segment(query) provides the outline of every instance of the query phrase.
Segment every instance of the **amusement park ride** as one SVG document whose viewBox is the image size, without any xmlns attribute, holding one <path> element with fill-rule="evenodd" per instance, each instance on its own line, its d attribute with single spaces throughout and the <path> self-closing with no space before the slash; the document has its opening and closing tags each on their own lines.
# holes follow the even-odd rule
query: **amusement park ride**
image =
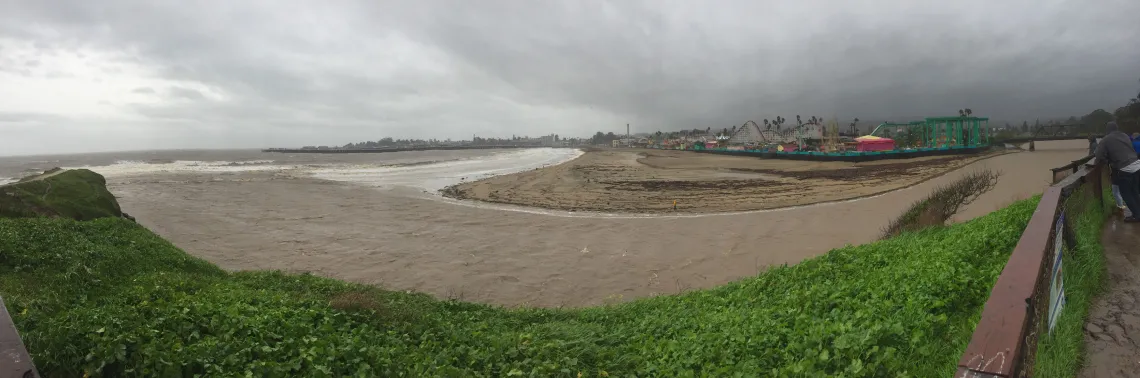
<svg viewBox="0 0 1140 378">
<path fill-rule="evenodd" d="M 961 116 L 957 117 L 929 117 L 921 121 L 914 121 L 906 123 L 885 122 L 876 127 L 869 135 L 880 137 L 894 137 L 897 145 L 903 148 L 934 148 L 988 145 L 992 137 L 992 130 L 988 124 L 989 119 L 985 117 Z"/>
<path fill-rule="evenodd" d="M 988 124 L 989 119 L 985 117 L 960 116 L 958 117 L 930 117 L 923 120 L 904 123 L 885 122 L 879 125 L 868 135 L 883 138 L 894 138 L 898 148 L 933 148 L 989 145 L 992 134 Z M 838 129 L 838 121 L 834 119 L 824 124 L 822 118 L 814 117 L 791 128 L 773 130 L 771 126 L 762 127 L 751 120 L 747 122 L 734 133 L 729 140 L 729 144 L 738 145 L 765 145 L 794 143 L 806 147 L 817 146 L 819 151 L 834 152 L 842 151 L 844 145 L 840 140 Z"/>
<path fill-rule="evenodd" d="M 922 120 L 903 123 L 886 122 L 878 125 L 871 133 L 852 139 L 840 136 L 838 120 L 825 121 L 818 117 L 812 117 L 805 122 L 797 116 L 796 125 L 786 128 L 782 127 L 785 120 L 779 117 L 775 122 L 764 122 L 764 126 L 748 120 L 728 138 L 719 140 L 720 147 L 700 145 L 694 145 L 692 149 L 699 152 L 803 160 L 830 161 L 861 161 L 955 154 L 970 154 L 984 151 L 995 142 L 1011 143 L 1019 141 L 1074 139 L 1082 127 L 1078 124 L 1040 126 L 1028 137 L 1003 138 L 998 141 L 994 141 L 994 132 L 987 117 L 973 117 L 968 110 L 958 116 L 944 117 L 929 117 Z"/>
<path fill-rule="evenodd" d="M 823 140 L 824 126 L 821 118 L 813 117 L 806 122 L 801 122 L 796 126 L 782 130 L 778 125 L 774 131 L 771 124 L 762 127 L 753 121 L 747 121 L 729 138 L 729 144 L 746 145 L 758 145 L 796 143 L 803 145 Z"/>
</svg>

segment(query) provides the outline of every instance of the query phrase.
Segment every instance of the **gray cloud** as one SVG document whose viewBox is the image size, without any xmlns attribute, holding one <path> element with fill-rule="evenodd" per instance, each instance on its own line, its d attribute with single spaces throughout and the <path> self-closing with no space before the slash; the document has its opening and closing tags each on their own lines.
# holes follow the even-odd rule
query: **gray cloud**
<svg viewBox="0 0 1140 378">
<path fill-rule="evenodd" d="M 267 135 L 290 144 L 308 144 L 315 134 L 323 139 L 312 143 L 337 144 L 382 136 L 464 138 L 476 133 L 487 135 L 536 134 L 588 135 L 599 129 L 620 130 L 626 121 L 645 131 L 695 127 L 728 127 L 748 119 L 816 115 L 866 119 L 950 114 L 963 106 L 998 119 L 1015 120 L 1080 115 L 1098 107 L 1113 108 L 1135 94 L 1140 73 L 1140 49 L 1131 48 L 1140 37 L 1139 2 L 1115 1 L 930 1 L 715 1 L 707 2 L 615 1 L 351 1 L 332 4 L 227 2 L 35 1 L 1 0 L 0 37 L 26 41 L 46 53 L 86 48 L 115 53 L 125 63 L 147 67 L 163 79 L 208 88 L 222 99 L 209 99 L 199 90 L 176 84 L 163 92 L 166 102 L 129 105 L 123 108 L 158 125 L 174 121 L 188 129 L 242 129 L 241 135 Z M 177 147 L 207 147 L 216 141 L 190 138 Z M 246 145 L 257 146 L 266 138 L 249 138 Z"/>
<path fill-rule="evenodd" d="M 167 93 L 166 94 L 168 98 L 189 100 L 194 101 L 199 101 L 207 99 L 202 93 L 194 89 L 175 86 L 167 89 Z"/>
<path fill-rule="evenodd" d="M 48 122 L 64 120 L 68 118 L 59 115 L 31 112 L 0 112 L 0 123 L 25 123 Z"/>
</svg>

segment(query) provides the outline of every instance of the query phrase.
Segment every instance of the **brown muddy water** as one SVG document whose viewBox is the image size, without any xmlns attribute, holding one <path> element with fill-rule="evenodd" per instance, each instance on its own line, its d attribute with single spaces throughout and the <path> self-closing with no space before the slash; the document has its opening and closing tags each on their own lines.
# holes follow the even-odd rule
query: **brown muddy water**
<svg viewBox="0 0 1140 378">
<path fill-rule="evenodd" d="M 1050 182 L 1050 168 L 1062 165 L 1087 153 L 1087 141 L 1038 142 L 1036 152 L 1014 153 L 987 159 L 918 185 L 871 198 L 749 213 L 649 216 L 614 214 L 578 214 L 446 200 L 433 192 L 455 182 L 555 164 L 576 157 L 578 151 L 545 149 L 514 151 L 437 151 L 356 155 L 266 154 L 255 151 L 166 151 L 44 157 L 0 157 L 0 176 L 16 177 L 36 169 L 85 166 L 104 174 L 123 208 L 144 225 L 186 251 L 230 270 L 275 269 L 316 274 L 402 290 L 421 291 L 440 297 L 506 305 L 547 306 L 587 306 L 715 286 L 755 274 L 768 266 L 797 262 L 845 245 L 872 242 L 891 219 L 935 187 L 974 169 L 990 168 L 1003 172 L 998 186 L 962 211 L 956 221 L 971 219 L 1042 191 Z"/>
</svg>

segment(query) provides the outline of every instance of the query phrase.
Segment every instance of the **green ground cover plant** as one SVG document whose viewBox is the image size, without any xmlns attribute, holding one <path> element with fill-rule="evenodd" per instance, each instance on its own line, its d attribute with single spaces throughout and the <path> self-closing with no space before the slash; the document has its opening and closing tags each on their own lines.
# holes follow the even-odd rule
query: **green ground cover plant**
<svg viewBox="0 0 1140 378">
<path fill-rule="evenodd" d="M 1067 200 L 1067 214 L 1072 217 L 1070 224 L 1074 235 L 1076 248 L 1066 248 L 1063 257 L 1063 269 L 1066 303 L 1063 311 L 1051 335 L 1039 338 L 1034 370 L 1036 377 L 1076 377 L 1084 361 L 1082 357 L 1086 355 L 1084 329 L 1092 303 L 1106 288 L 1107 282 L 1104 249 L 1100 240 L 1102 229 L 1111 208 L 1112 198 L 1109 185 L 1104 185 L 1103 201 L 1099 201 L 1088 192 L 1082 191 Z"/>
<path fill-rule="evenodd" d="M 227 272 L 191 256 L 136 223 L 113 217 L 82 221 L 66 218 L 0 219 L 0 291 L 41 373 L 45 376 L 455 376 L 630 376 L 653 377 L 740 376 L 928 377 L 952 375 L 993 284 L 1037 204 L 1036 197 L 962 224 L 910 232 L 870 244 L 841 248 L 793 266 L 778 267 L 718 288 L 583 309 L 509 309 L 377 288 L 313 276 L 266 272 Z"/>
</svg>

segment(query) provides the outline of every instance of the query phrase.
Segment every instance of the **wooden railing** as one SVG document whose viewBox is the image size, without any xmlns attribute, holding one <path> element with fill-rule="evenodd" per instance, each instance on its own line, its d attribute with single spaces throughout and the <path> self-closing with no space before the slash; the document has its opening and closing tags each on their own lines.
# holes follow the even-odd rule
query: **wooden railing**
<svg viewBox="0 0 1140 378">
<path fill-rule="evenodd" d="M 1088 163 L 1094 157 L 1091 155 L 1072 161 L 1071 163 L 1064 166 L 1051 169 L 1053 181 L 1051 181 L 1055 184 L 1069 175 L 1077 173 L 1079 168 Z"/>
<path fill-rule="evenodd" d="M 35 378 L 39 376 L 9 314 L 2 298 L 0 298 L 0 378 Z"/>
<path fill-rule="evenodd" d="M 970 341 L 959 362 L 956 377 L 1020 377 L 1032 375 L 1030 363 L 1035 356 L 1038 334 L 1049 329 L 1043 323 L 1047 318 L 1057 240 L 1071 244 L 1071 235 L 1064 221 L 1057 222 L 1064 209 L 1065 200 L 1079 189 L 1091 190 L 1093 197 L 1102 201 L 1103 182 L 1105 178 L 1102 167 L 1090 156 L 1053 170 L 1054 174 L 1073 170 L 1072 174 L 1057 180 L 1045 190 L 1037 207 L 1013 252 L 994 286 Z"/>
</svg>

